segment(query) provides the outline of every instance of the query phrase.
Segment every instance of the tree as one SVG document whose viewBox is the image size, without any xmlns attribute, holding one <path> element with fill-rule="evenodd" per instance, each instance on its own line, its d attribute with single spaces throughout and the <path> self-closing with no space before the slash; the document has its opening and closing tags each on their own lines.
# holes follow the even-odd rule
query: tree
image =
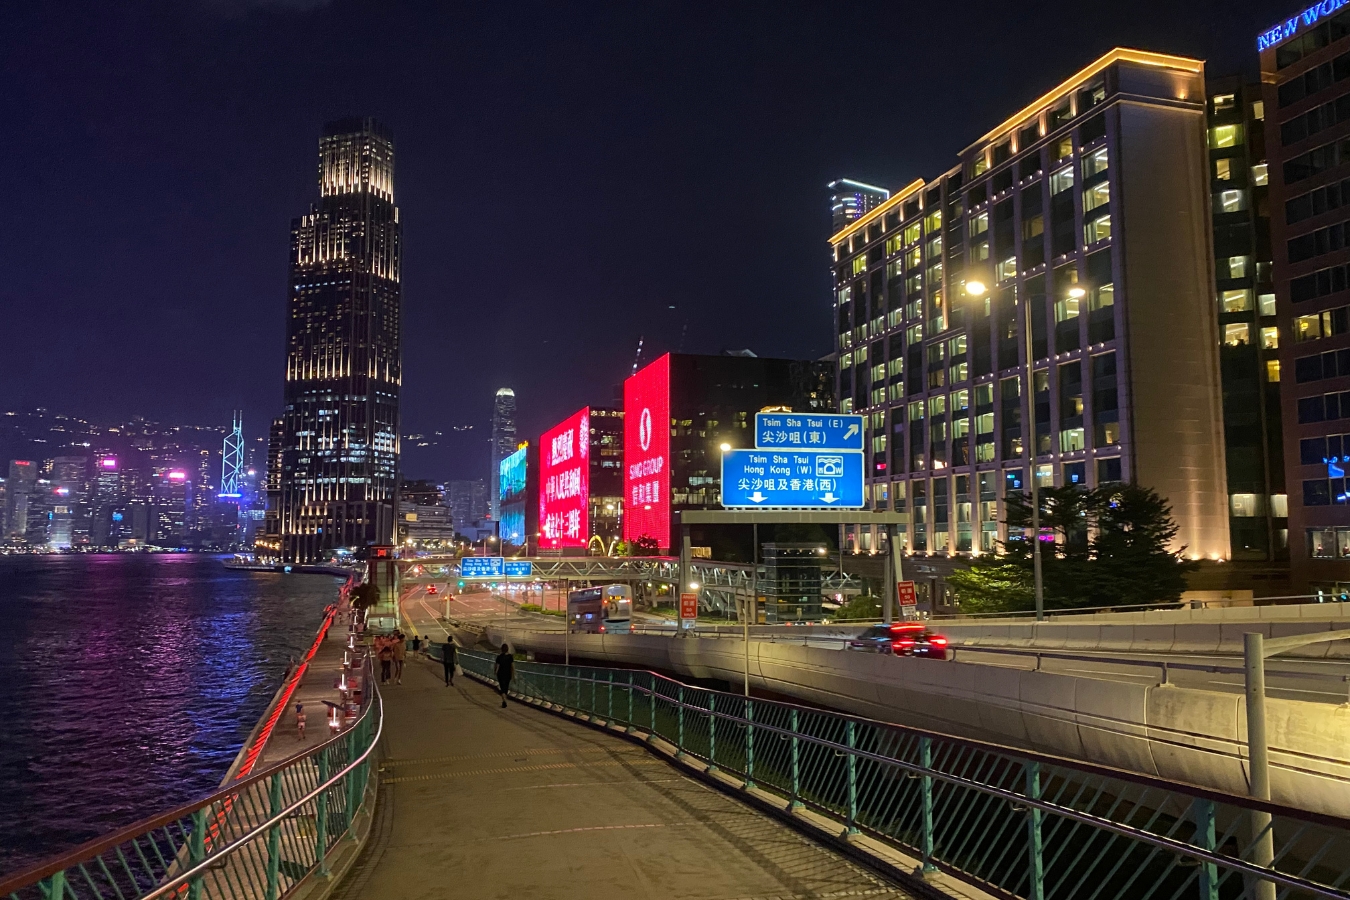
<svg viewBox="0 0 1350 900">
<path fill-rule="evenodd" d="M 882 602 L 881 598 L 863 594 L 855 596 L 840 607 L 834 616 L 834 620 L 864 620 L 879 619 L 882 614 Z"/>
<path fill-rule="evenodd" d="M 380 599 L 380 593 L 377 584 L 367 582 L 359 585 L 351 591 L 351 604 L 354 609 L 363 611 L 377 604 Z"/>
<path fill-rule="evenodd" d="M 1166 549 L 1178 532 L 1168 503 L 1152 489 L 1112 482 L 1089 491 L 1070 486 L 1040 490 L 1043 588 L 1046 608 L 1119 606 L 1176 601 L 1185 589 L 1185 574 L 1197 565 Z M 1002 543 L 1002 555 L 979 557 L 969 568 L 946 579 L 966 610 L 978 611 L 1020 611 L 1034 608 L 1032 545 L 1019 536 L 1031 523 L 1030 497 L 1021 493 L 1008 495 L 1006 523 L 1014 538 Z"/>
<path fill-rule="evenodd" d="M 658 554 L 659 550 L 659 545 L 656 539 L 646 533 L 633 540 L 631 544 L 630 553 L 634 556 L 653 556 Z"/>
</svg>

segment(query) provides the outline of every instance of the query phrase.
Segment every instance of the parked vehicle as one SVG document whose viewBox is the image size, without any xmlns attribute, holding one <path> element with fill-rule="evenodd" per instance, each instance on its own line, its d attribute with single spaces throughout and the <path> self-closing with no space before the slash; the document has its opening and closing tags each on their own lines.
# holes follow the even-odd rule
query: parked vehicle
<svg viewBox="0 0 1350 900">
<path fill-rule="evenodd" d="M 897 655 L 944 659 L 948 658 L 948 638 L 927 629 L 922 623 L 900 622 L 889 625 L 880 624 L 871 626 L 857 637 L 847 641 L 846 649 Z"/>
</svg>

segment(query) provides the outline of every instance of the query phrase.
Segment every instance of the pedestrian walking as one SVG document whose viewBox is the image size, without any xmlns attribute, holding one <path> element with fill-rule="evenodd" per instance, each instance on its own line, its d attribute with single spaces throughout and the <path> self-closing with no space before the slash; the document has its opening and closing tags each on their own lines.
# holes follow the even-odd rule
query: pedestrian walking
<svg viewBox="0 0 1350 900">
<path fill-rule="evenodd" d="M 377 652 L 380 663 L 381 673 L 381 684 L 387 683 L 390 677 L 393 658 L 393 650 L 387 641 L 381 641 Z"/>
<path fill-rule="evenodd" d="M 415 657 L 420 655 L 422 639 L 419 635 L 415 635 L 412 640 L 412 650 Z"/>
<path fill-rule="evenodd" d="M 298 740 L 302 742 L 305 740 L 306 716 L 302 704 L 296 703 L 296 719 Z"/>
<path fill-rule="evenodd" d="M 393 643 L 394 665 L 394 673 L 397 684 L 401 684 L 402 676 L 405 664 L 407 649 L 407 644 L 405 636 L 400 632 L 396 634 L 396 639 Z"/>
<path fill-rule="evenodd" d="M 510 684 L 514 674 L 514 659 L 507 645 L 503 643 L 501 653 L 496 657 L 495 672 L 502 698 L 502 708 L 507 708 L 506 698 L 510 689 Z"/>
<path fill-rule="evenodd" d="M 452 637 L 443 644 L 441 650 L 445 681 L 446 686 L 452 686 L 457 664 L 457 649 Z"/>
</svg>

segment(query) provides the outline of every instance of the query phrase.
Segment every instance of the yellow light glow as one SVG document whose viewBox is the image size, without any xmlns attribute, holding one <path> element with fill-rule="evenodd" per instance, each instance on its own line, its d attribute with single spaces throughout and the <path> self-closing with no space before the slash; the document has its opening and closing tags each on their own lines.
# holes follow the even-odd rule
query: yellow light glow
<svg viewBox="0 0 1350 900">
<path fill-rule="evenodd" d="M 732 449 L 729 443 L 724 442 L 720 444 L 720 448 L 722 452 L 727 452 Z"/>
<path fill-rule="evenodd" d="M 987 292 L 987 286 L 982 282 L 978 280 L 966 281 L 965 290 L 968 295 L 977 297 L 982 296 Z"/>
<path fill-rule="evenodd" d="M 1073 286 L 1068 291 L 1068 297 L 1075 299 L 1080 299 L 1086 296 L 1087 290 L 1080 286 Z"/>
</svg>

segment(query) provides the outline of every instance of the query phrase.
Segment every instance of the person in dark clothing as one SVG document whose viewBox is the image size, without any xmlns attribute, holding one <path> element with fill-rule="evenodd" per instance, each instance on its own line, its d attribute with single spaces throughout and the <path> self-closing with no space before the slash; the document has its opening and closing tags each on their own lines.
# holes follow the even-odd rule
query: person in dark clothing
<svg viewBox="0 0 1350 900">
<path fill-rule="evenodd" d="M 506 698 L 510 689 L 510 684 L 514 674 L 514 662 L 513 657 L 507 645 L 503 643 L 501 653 L 496 657 L 495 672 L 502 698 L 502 709 L 507 707 Z"/>
<path fill-rule="evenodd" d="M 419 635 L 414 635 L 414 636 L 411 642 L 413 655 L 416 656 L 420 653 L 422 640 Z"/>
<path fill-rule="evenodd" d="M 442 645 L 442 659 L 446 686 L 451 686 L 453 682 L 457 657 L 457 648 L 452 638 Z"/>
</svg>

